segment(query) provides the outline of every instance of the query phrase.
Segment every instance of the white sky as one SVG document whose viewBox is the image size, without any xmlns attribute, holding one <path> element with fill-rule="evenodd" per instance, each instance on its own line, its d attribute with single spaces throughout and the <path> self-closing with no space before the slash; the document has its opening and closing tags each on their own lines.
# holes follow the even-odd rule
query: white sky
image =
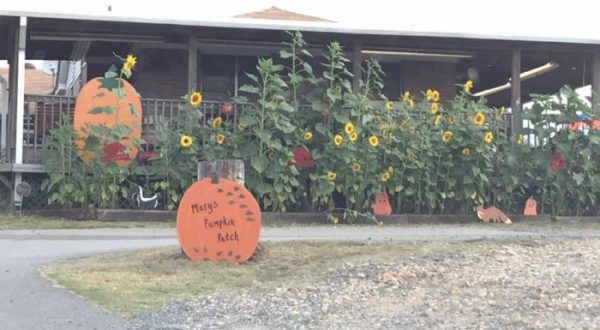
<svg viewBox="0 0 600 330">
<path fill-rule="evenodd" d="M 509 36 L 518 36 L 536 39 L 547 38 L 591 40 L 600 43 L 600 30 L 597 26 L 600 1 L 578 0 L 565 1 L 515 0 L 492 1 L 458 0 L 395 1 L 375 0 L 364 1 L 314 0 L 228 0 L 208 1 L 170 0 L 166 2 L 143 0 L 97 0 L 93 1 L 71 0 L 27 0 L 11 1 L 3 0 L 0 9 L 0 14 L 11 12 L 41 12 L 141 19 L 153 19 L 194 22 L 226 23 L 240 20 L 230 18 L 235 15 L 265 9 L 271 6 L 276 6 L 282 9 L 332 20 L 338 23 L 322 25 L 348 29 L 370 29 L 396 31 L 414 31 L 422 34 L 435 33 L 451 33 L 457 35 L 467 34 L 496 37 Z"/>
</svg>

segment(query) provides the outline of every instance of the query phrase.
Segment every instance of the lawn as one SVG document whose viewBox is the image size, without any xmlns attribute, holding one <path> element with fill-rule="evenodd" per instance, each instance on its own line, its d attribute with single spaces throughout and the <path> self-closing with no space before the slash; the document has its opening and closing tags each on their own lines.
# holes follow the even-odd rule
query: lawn
<svg viewBox="0 0 600 330">
<path fill-rule="evenodd" d="M 88 220 L 82 221 L 58 219 L 30 216 L 20 216 L 2 213 L 0 213 L 0 230 L 19 229 L 77 229 L 100 228 L 143 228 L 147 227 L 156 228 L 171 228 L 175 226 L 175 222 L 161 222 L 127 221 L 94 221 Z"/>
<path fill-rule="evenodd" d="M 107 255 L 74 260 L 62 261 L 42 267 L 41 273 L 55 284 L 87 299 L 104 310 L 128 317 L 145 310 L 157 308 L 171 301 L 188 300 L 201 295 L 216 292 L 235 293 L 244 290 L 267 290 L 277 287 L 291 287 L 300 286 L 316 281 L 335 269 L 366 261 L 377 262 L 404 255 L 416 256 L 449 249 L 472 250 L 482 243 L 451 243 L 437 242 L 405 243 L 378 243 L 289 242 L 285 243 L 262 243 L 259 252 L 248 263 L 240 265 L 221 262 L 192 262 L 183 257 L 179 249 L 175 247 Z"/>
</svg>

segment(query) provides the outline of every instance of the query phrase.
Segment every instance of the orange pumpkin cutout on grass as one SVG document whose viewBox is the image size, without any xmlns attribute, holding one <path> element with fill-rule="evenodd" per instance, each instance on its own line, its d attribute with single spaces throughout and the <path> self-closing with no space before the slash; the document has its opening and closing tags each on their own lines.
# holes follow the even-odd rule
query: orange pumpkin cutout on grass
<svg viewBox="0 0 600 330">
<path fill-rule="evenodd" d="M 524 215 L 529 216 L 534 216 L 538 215 L 537 210 L 537 204 L 536 200 L 532 197 L 529 197 L 526 202 L 525 205 L 524 211 Z"/>
<path fill-rule="evenodd" d="M 391 215 L 392 211 L 390 203 L 388 197 L 387 193 L 383 192 L 378 194 L 377 194 L 375 198 L 375 202 L 373 205 L 373 213 L 376 215 Z"/>
<path fill-rule="evenodd" d="M 205 178 L 191 185 L 186 191 L 180 203 L 177 214 L 177 234 L 180 245 L 187 256 L 193 260 L 225 260 L 233 262 L 245 262 L 254 254 L 260 233 L 261 221 L 261 213 L 257 202 L 250 192 L 242 186 L 228 179 L 219 179 L 215 184 L 211 178 Z"/>
<path fill-rule="evenodd" d="M 137 155 L 138 151 L 134 144 L 134 139 L 141 139 L 142 109 L 140 96 L 131 84 L 125 80 L 121 80 L 124 96 L 119 100 L 114 92 L 102 87 L 101 82 L 103 78 L 98 77 L 91 80 L 83 86 L 76 100 L 73 125 L 75 130 L 82 139 L 77 143 L 79 149 L 85 149 L 84 141 L 83 139 L 88 135 L 82 130 L 89 126 L 94 126 L 105 125 L 109 128 L 115 126 L 116 123 L 127 126 L 131 128 L 131 135 L 119 141 L 122 147 L 118 154 L 106 153 L 106 159 L 114 162 L 122 167 L 126 167 Z M 97 113 L 96 109 L 111 107 L 119 113 L 107 114 L 103 112 Z M 85 162 L 93 158 L 93 152 L 86 152 L 82 158 Z M 118 149 L 111 146 L 107 149 L 111 151 Z M 123 150 L 129 150 L 125 154 Z M 133 107 L 135 113 L 131 112 Z"/>
</svg>

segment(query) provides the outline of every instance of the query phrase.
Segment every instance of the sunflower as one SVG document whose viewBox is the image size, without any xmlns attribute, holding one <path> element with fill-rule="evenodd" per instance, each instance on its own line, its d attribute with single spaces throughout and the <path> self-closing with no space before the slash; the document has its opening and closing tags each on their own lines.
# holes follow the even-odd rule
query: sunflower
<svg viewBox="0 0 600 330">
<path fill-rule="evenodd" d="M 353 142 L 357 140 L 358 136 L 356 132 L 352 132 L 349 137 L 349 139 Z"/>
<path fill-rule="evenodd" d="M 379 143 L 378 138 L 377 136 L 373 135 L 368 138 L 368 140 L 370 145 L 374 147 L 377 147 Z"/>
<path fill-rule="evenodd" d="M 470 94 L 471 90 L 473 87 L 473 81 L 469 80 L 468 80 L 464 83 L 463 87 L 463 91 L 468 94 Z"/>
<path fill-rule="evenodd" d="M 394 169 L 392 166 L 389 166 L 388 168 L 388 172 L 393 173 Z"/>
<path fill-rule="evenodd" d="M 443 133 L 442 140 L 442 141 L 446 143 L 448 142 L 452 139 L 453 135 L 454 134 L 450 131 L 446 131 Z"/>
<path fill-rule="evenodd" d="M 440 94 L 437 90 L 433 90 L 432 93 L 432 101 L 437 102 L 440 100 Z"/>
<path fill-rule="evenodd" d="M 465 147 L 465 148 L 462 149 L 462 155 L 466 157 L 470 155 L 470 149 Z"/>
<path fill-rule="evenodd" d="M 340 146 L 343 140 L 343 137 L 341 135 L 337 134 L 336 134 L 333 141 L 336 146 Z"/>
<path fill-rule="evenodd" d="M 390 173 L 387 171 L 385 171 L 381 176 L 381 181 L 384 182 L 388 181 L 390 178 Z"/>
<path fill-rule="evenodd" d="M 181 147 L 186 148 L 192 147 L 193 141 L 192 137 L 184 134 L 180 136 L 180 143 Z"/>
<path fill-rule="evenodd" d="M 217 134 L 216 139 L 216 143 L 218 144 L 222 144 L 224 142 L 225 136 L 221 134 Z"/>
<path fill-rule="evenodd" d="M 411 161 L 415 159 L 416 159 L 416 155 L 411 151 L 407 151 L 406 154 L 406 158 Z"/>
<path fill-rule="evenodd" d="M 334 172 L 328 172 L 327 177 L 329 181 L 335 181 L 335 180 L 337 176 L 338 175 Z"/>
<path fill-rule="evenodd" d="M 426 98 L 428 101 L 432 101 L 432 99 L 433 95 L 432 97 L 433 91 L 431 89 L 427 89 L 426 94 Z"/>
<path fill-rule="evenodd" d="M 361 165 L 358 163 L 354 163 L 352 166 L 352 170 L 355 174 L 356 173 L 361 171 Z"/>
<path fill-rule="evenodd" d="M 131 71 L 135 66 L 137 62 L 137 58 L 131 54 L 128 54 L 125 60 L 124 59 L 122 70 L 125 71 Z"/>
<path fill-rule="evenodd" d="M 455 122 L 455 120 L 453 116 L 449 116 L 446 121 L 447 124 L 449 125 L 453 125 Z"/>
<path fill-rule="evenodd" d="M 405 91 L 402 95 L 402 98 L 404 102 L 408 102 L 411 98 L 411 95 L 409 91 Z"/>
<path fill-rule="evenodd" d="M 311 140 L 313 136 L 312 132 L 308 131 L 306 132 L 305 132 L 303 137 L 305 141 L 309 141 Z"/>
<path fill-rule="evenodd" d="M 393 110 L 394 108 L 394 103 L 390 101 L 387 101 L 385 104 L 385 108 L 389 111 Z"/>
<path fill-rule="evenodd" d="M 516 143 L 519 145 L 523 144 L 524 140 L 524 138 L 523 134 L 518 134 L 516 138 Z"/>
<path fill-rule="evenodd" d="M 481 126 L 485 121 L 485 117 L 483 113 L 479 112 L 473 117 L 473 123 L 479 126 Z"/>
<path fill-rule="evenodd" d="M 486 143 L 490 144 L 493 140 L 494 137 L 492 132 L 486 132 L 483 139 L 485 143 Z"/>
<path fill-rule="evenodd" d="M 438 115 L 435 116 L 434 124 L 436 125 L 436 126 L 440 124 L 442 120 L 442 116 L 438 114 Z"/>
<path fill-rule="evenodd" d="M 409 107 L 413 107 L 414 105 L 414 101 L 413 99 L 409 99 L 407 102 L 407 104 Z"/>
<path fill-rule="evenodd" d="M 191 94 L 189 98 L 190 105 L 195 108 L 197 108 L 200 104 L 202 100 L 202 94 L 199 92 L 195 92 Z"/>
<path fill-rule="evenodd" d="M 430 110 L 432 114 L 436 114 L 439 108 L 439 104 L 436 102 L 435 102 L 431 103 L 431 105 Z"/>
<path fill-rule="evenodd" d="M 349 135 L 354 132 L 354 125 L 350 122 L 349 122 L 345 124 L 344 129 L 346 133 L 347 134 Z"/>
<path fill-rule="evenodd" d="M 212 126 L 214 128 L 218 128 L 222 125 L 222 121 L 223 121 L 221 117 L 215 117 L 217 118 L 213 119 Z"/>
</svg>

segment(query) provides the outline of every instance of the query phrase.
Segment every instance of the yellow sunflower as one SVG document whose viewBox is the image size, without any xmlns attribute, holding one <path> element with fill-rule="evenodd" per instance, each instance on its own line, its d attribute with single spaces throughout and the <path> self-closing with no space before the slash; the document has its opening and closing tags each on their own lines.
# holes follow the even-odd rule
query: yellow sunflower
<svg viewBox="0 0 600 330">
<path fill-rule="evenodd" d="M 389 166 L 388 168 L 388 172 L 393 173 L 394 169 L 392 166 Z"/>
<path fill-rule="evenodd" d="M 218 128 L 222 125 L 222 121 L 223 121 L 221 117 L 215 117 L 217 118 L 213 119 L 212 126 L 214 128 Z"/>
<path fill-rule="evenodd" d="M 463 89 L 465 93 L 470 94 L 471 90 L 473 87 L 473 81 L 469 80 L 468 80 L 464 83 L 463 88 Z"/>
<path fill-rule="evenodd" d="M 334 172 L 328 172 L 327 177 L 329 181 L 335 181 L 335 180 L 337 176 L 338 175 Z"/>
<path fill-rule="evenodd" d="M 516 143 L 519 145 L 523 144 L 524 140 L 524 138 L 523 134 L 518 134 L 516 138 Z"/>
<path fill-rule="evenodd" d="M 349 139 L 353 142 L 357 140 L 358 136 L 356 132 L 352 132 L 349 137 Z"/>
<path fill-rule="evenodd" d="M 402 98 L 404 102 L 408 102 L 411 98 L 411 95 L 409 91 L 405 91 L 402 95 Z"/>
<path fill-rule="evenodd" d="M 358 163 L 354 163 L 352 166 L 352 170 L 355 174 L 356 173 L 361 171 L 361 165 Z"/>
<path fill-rule="evenodd" d="M 200 104 L 202 100 L 202 94 L 199 92 L 195 92 L 191 94 L 189 98 L 190 105 L 195 108 L 197 108 Z"/>
<path fill-rule="evenodd" d="M 490 144 L 493 140 L 494 137 L 492 132 L 486 132 L 483 139 L 485 143 Z"/>
<path fill-rule="evenodd" d="M 188 148 L 192 146 L 193 142 L 193 140 L 191 136 L 185 135 L 181 135 L 180 139 L 180 143 L 181 147 L 186 148 Z"/>
<path fill-rule="evenodd" d="M 438 115 L 435 116 L 434 124 L 436 125 L 436 126 L 440 124 L 442 120 L 442 116 L 438 114 Z"/>
<path fill-rule="evenodd" d="M 390 173 L 387 171 L 385 172 L 381 175 L 381 181 L 384 182 L 388 181 L 390 178 Z"/>
<path fill-rule="evenodd" d="M 349 135 L 354 132 L 354 125 L 350 122 L 349 122 L 345 124 L 344 129 L 346 133 L 347 134 Z"/>
<path fill-rule="evenodd" d="M 336 134 L 333 141 L 336 146 L 340 146 L 343 141 L 343 137 L 341 135 L 337 134 Z"/>
<path fill-rule="evenodd" d="M 431 89 L 427 89 L 426 94 L 426 98 L 428 101 L 432 101 L 432 99 L 433 95 L 432 97 L 433 91 Z"/>
<path fill-rule="evenodd" d="M 414 105 L 414 101 L 413 99 L 409 99 L 407 103 L 407 104 L 409 107 L 413 107 Z"/>
<path fill-rule="evenodd" d="M 373 135 L 369 137 L 368 140 L 371 146 L 376 147 L 377 147 L 379 143 L 378 138 L 377 136 Z"/>
<path fill-rule="evenodd" d="M 390 101 L 387 101 L 385 104 L 385 108 L 389 111 L 393 110 L 394 108 L 394 103 Z"/>
<path fill-rule="evenodd" d="M 123 67 L 122 70 L 125 71 L 131 71 L 135 66 L 137 62 L 137 58 L 131 54 L 128 54 L 126 58 L 123 63 Z"/>
<path fill-rule="evenodd" d="M 455 122 L 455 120 L 453 116 L 449 116 L 446 121 L 447 124 L 449 125 L 453 125 Z"/>
<path fill-rule="evenodd" d="M 485 117 L 483 113 L 479 112 L 473 117 L 473 123 L 479 126 L 481 126 L 485 121 Z"/>
<path fill-rule="evenodd" d="M 432 93 L 431 98 L 432 96 L 432 101 L 437 102 L 440 100 L 440 94 L 437 90 L 433 90 Z"/>
<path fill-rule="evenodd" d="M 462 149 L 462 155 L 466 157 L 470 155 L 470 149 L 465 147 L 465 148 Z"/>
<path fill-rule="evenodd" d="M 304 133 L 304 137 L 303 135 L 305 141 L 309 141 L 311 140 L 313 136 L 312 132 L 308 131 Z"/>
<path fill-rule="evenodd" d="M 436 114 L 437 113 L 439 108 L 439 104 L 436 102 L 435 102 L 431 103 L 431 105 L 430 110 L 432 114 Z"/>
<path fill-rule="evenodd" d="M 450 141 L 452 139 L 453 135 L 454 134 L 450 131 L 445 131 L 442 136 L 442 141 L 446 143 Z"/>
<path fill-rule="evenodd" d="M 217 134 L 216 139 L 216 143 L 218 144 L 222 144 L 224 142 L 225 136 L 221 134 Z"/>
</svg>

